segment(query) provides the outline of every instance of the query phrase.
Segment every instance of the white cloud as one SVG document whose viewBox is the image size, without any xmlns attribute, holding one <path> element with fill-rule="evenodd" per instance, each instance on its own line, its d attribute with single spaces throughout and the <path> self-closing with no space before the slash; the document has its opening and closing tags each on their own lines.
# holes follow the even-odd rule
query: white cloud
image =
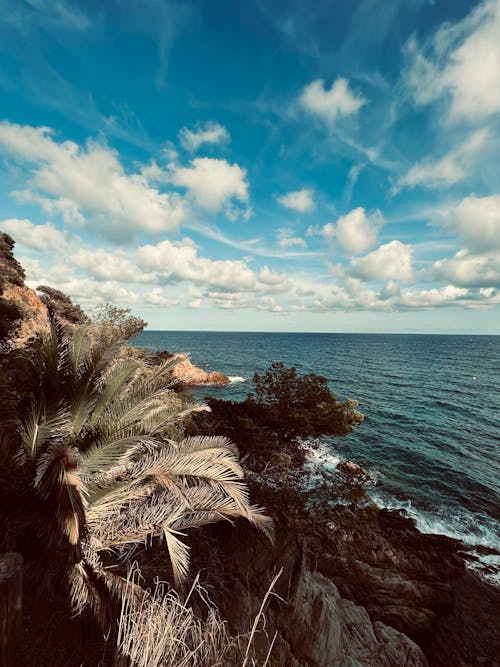
<svg viewBox="0 0 500 667">
<path fill-rule="evenodd" d="M 336 237 L 341 246 L 348 252 L 352 254 L 359 254 L 365 252 L 370 248 L 374 246 L 377 240 L 378 230 L 383 221 L 381 213 L 376 211 L 369 215 L 367 215 L 364 208 L 359 207 L 352 210 L 346 215 L 339 218 L 336 224 Z"/>
<path fill-rule="evenodd" d="M 16 242 L 34 250 L 61 250 L 67 246 L 67 234 L 58 230 L 51 222 L 36 225 L 27 219 L 20 219 L 12 218 L 0 222 L 0 228 L 12 236 Z"/>
<path fill-rule="evenodd" d="M 287 248 L 299 247 L 300 248 L 307 248 L 307 244 L 304 238 L 296 236 L 293 236 L 293 230 L 289 228 L 279 228 L 277 232 L 278 240 L 278 244 L 280 247 Z"/>
<path fill-rule="evenodd" d="M 427 290 L 410 290 L 402 294 L 399 299 L 397 305 L 401 308 L 409 308 L 424 309 L 455 305 L 468 296 L 468 290 L 464 288 L 460 288 L 453 285 L 447 285 L 440 288 L 434 288 Z M 472 305 L 470 300 L 466 303 L 464 301 L 462 305 Z"/>
<path fill-rule="evenodd" d="M 411 282 L 413 275 L 412 263 L 413 247 L 407 244 L 404 244 L 397 240 L 394 240 L 381 246 L 364 257 L 356 258 L 352 260 L 349 268 L 349 273 L 355 277 L 368 281 L 373 280 L 392 280 L 404 282 Z"/>
<path fill-rule="evenodd" d="M 209 258 L 199 256 L 197 247 L 191 239 L 186 238 L 181 241 L 173 242 L 167 240 L 154 245 L 144 245 L 137 252 L 139 264 L 143 269 L 156 272 L 159 280 L 176 281 L 184 280 L 233 290 L 252 291 L 267 291 L 272 292 L 287 291 L 290 287 L 290 282 L 286 276 L 275 272 L 265 266 L 259 272 L 255 272 L 242 260 L 213 260 Z"/>
<path fill-rule="evenodd" d="M 278 240 L 278 246 L 286 248 L 295 247 L 306 248 L 307 244 L 305 240 L 301 237 L 283 237 Z"/>
<path fill-rule="evenodd" d="M 12 155 L 31 170 L 31 176 L 27 183 L 27 188 L 17 195 L 24 201 L 34 201 L 42 205 L 48 213 L 60 212 L 68 223 L 81 223 L 85 221 L 97 227 L 103 235 L 116 240 L 129 240 L 139 231 L 153 233 L 175 232 L 186 215 L 186 207 L 180 195 L 161 193 L 148 185 L 141 174 L 126 174 L 115 152 L 106 146 L 89 141 L 84 148 L 70 141 L 55 142 L 53 131 L 45 127 L 38 128 L 2 122 L 0 126 L 0 143 L 5 153 Z"/>
<path fill-rule="evenodd" d="M 302 213 L 309 212 L 315 209 L 314 196 L 314 190 L 305 188 L 299 190 L 290 192 L 284 195 L 277 197 L 278 202 L 285 207 Z"/>
<path fill-rule="evenodd" d="M 179 305 L 180 301 L 177 299 L 171 299 L 167 298 L 161 289 L 156 287 L 149 292 L 143 295 L 144 301 L 149 304 L 161 307 L 171 307 Z"/>
<path fill-rule="evenodd" d="M 382 214 L 377 210 L 368 215 L 363 207 L 359 207 L 352 210 L 344 216 L 339 217 L 335 224 L 331 223 L 325 224 L 321 231 L 323 237 L 329 241 L 336 239 L 345 251 L 353 256 L 365 252 L 376 244 L 378 231 L 383 222 Z"/>
<path fill-rule="evenodd" d="M 479 197 L 471 196 L 464 199 L 460 203 L 451 213 L 447 228 L 457 231 L 467 248 L 476 251 L 488 251 L 492 249 L 500 249 L 500 195 L 490 195 L 492 196 Z"/>
<path fill-rule="evenodd" d="M 199 206 L 213 212 L 220 210 L 223 205 L 233 198 L 245 203 L 248 201 L 248 183 L 246 179 L 246 170 L 235 164 L 229 164 L 226 160 L 202 157 L 193 159 L 190 167 L 173 166 L 172 181 L 175 185 L 187 188 L 194 197 Z"/>
<path fill-rule="evenodd" d="M 421 105 L 429 103 L 444 95 L 450 96 L 450 114 L 453 119 L 465 118 L 474 119 L 487 116 L 500 111 L 500 0 L 486 0 L 473 9 L 469 15 L 454 25 L 444 24 L 421 49 L 414 37 L 409 41 L 406 48 L 409 66 L 405 77 L 416 102 Z"/>
<path fill-rule="evenodd" d="M 404 187 L 411 188 L 421 185 L 430 188 L 440 188 L 450 186 L 465 179 L 470 171 L 474 157 L 485 143 L 488 137 L 488 131 L 483 129 L 475 131 L 464 143 L 441 158 L 437 160 L 426 159 L 416 164 L 400 179 L 393 190 L 394 195 Z"/>
<path fill-rule="evenodd" d="M 500 287 L 500 252 L 493 252 L 488 254 L 480 255 L 472 253 L 462 248 L 453 258 L 440 260 L 434 263 L 434 269 L 436 278 L 440 280 L 447 281 L 459 286 L 472 287 Z"/>
<path fill-rule="evenodd" d="M 155 281 L 155 274 L 150 272 L 148 273 L 141 271 L 133 260 L 133 256 L 129 259 L 130 255 L 125 256 L 122 252 L 110 252 L 103 249 L 95 248 L 97 249 L 83 249 L 69 256 L 68 260 L 71 265 L 83 270 L 89 275 L 99 280 L 111 280 L 128 283 L 150 283 Z"/>
<path fill-rule="evenodd" d="M 301 105 L 310 112 L 318 115 L 329 121 L 334 121 L 340 116 L 346 116 L 356 113 L 366 102 L 365 98 L 361 95 L 352 91 L 349 87 L 349 80 L 340 77 L 335 80 L 329 90 L 325 89 L 325 84 L 324 80 L 318 79 L 305 86 L 301 94 L 300 99 Z"/>
<path fill-rule="evenodd" d="M 225 127 L 215 122 L 209 121 L 203 124 L 198 124 L 194 130 L 184 127 L 179 131 L 179 137 L 181 145 L 187 150 L 195 153 L 202 144 L 222 144 L 230 142 L 230 134 Z"/>
</svg>

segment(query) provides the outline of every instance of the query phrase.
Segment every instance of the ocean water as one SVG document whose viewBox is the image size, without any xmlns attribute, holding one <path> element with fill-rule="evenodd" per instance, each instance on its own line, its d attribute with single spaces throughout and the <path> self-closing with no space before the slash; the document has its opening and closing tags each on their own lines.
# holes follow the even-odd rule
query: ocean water
<svg viewBox="0 0 500 667">
<path fill-rule="evenodd" d="M 500 336 L 386 335 L 356 334 L 171 332 L 145 331 L 135 342 L 150 349 L 189 352 L 193 363 L 207 370 L 221 371 L 233 379 L 228 387 L 202 387 L 195 390 L 197 400 L 209 395 L 232 400 L 243 400 L 252 388 L 251 379 L 255 371 L 263 372 L 274 359 L 295 366 L 300 373 L 315 372 L 325 376 L 333 393 L 340 400 L 350 397 L 357 399 L 366 421 L 347 436 L 324 439 L 315 459 L 320 466 L 335 467 L 339 460 L 353 460 L 367 469 L 374 479 L 369 492 L 379 505 L 391 508 L 403 508 L 415 519 L 420 530 L 455 537 L 469 544 L 493 548 L 500 552 Z M 495 555 L 484 558 L 490 566 L 500 565 L 500 559 Z"/>
</svg>

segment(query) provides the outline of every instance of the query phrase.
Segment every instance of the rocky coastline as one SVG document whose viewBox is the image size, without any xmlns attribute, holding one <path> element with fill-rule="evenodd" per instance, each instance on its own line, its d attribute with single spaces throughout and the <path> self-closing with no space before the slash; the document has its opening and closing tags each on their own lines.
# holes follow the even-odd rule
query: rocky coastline
<svg viewBox="0 0 500 667">
<path fill-rule="evenodd" d="M 500 647 L 497 625 L 500 592 L 465 567 L 465 545 L 444 536 L 422 534 L 403 512 L 380 509 L 373 506 L 364 509 L 339 506 L 309 510 L 301 516 L 288 517 L 282 512 L 276 523 L 276 544 L 272 546 L 241 524 L 233 531 L 222 525 L 193 536 L 194 567 L 203 572 L 220 559 L 224 564 L 217 576 L 217 587 L 213 589 L 214 599 L 223 611 L 233 631 L 240 631 L 257 614 L 267 587 L 278 571 L 283 570 L 266 613 L 266 636 L 262 638 L 263 644 L 276 634 L 273 665 L 298 667 L 402 667 L 407 666 L 456 667 L 497 666 Z"/>
<path fill-rule="evenodd" d="M 474 558 L 470 548 L 446 536 L 421 534 L 404 512 L 380 509 L 370 502 L 363 489 L 367 474 L 353 462 L 343 462 L 339 468 L 346 489 L 354 491 L 351 502 L 338 505 L 322 502 L 302 503 L 299 492 L 287 485 L 294 472 L 294 459 L 288 455 L 285 474 L 281 460 L 259 470 L 245 466 L 253 502 L 265 507 L 275 520 L 275 540 L 274 545 L 241 520 L 234 527 L 225 523 L 190 531 L 188 539 L 192 555 L 191 571 L 200 572 L 201 582 L 226 619 L 232 633 L 246 632 L 258 615 L 269 584 L 280 573 L 265 610 L 265 625 L 260 624 L 256 642 L 263 657 L 274 641 L 271 660 L 273 667 L 480 667 L 499 667 L 500 641 L 498 630 L 500 591 L 465 566 Z M 47 326 L 47 306 L 34 291 L 24 286 L 24 273 L 13 257 L 11 238 L 1 237 L 0 312 L 7 331 L 15 323 L 21 343 L 35 331 Z M 187 358 L 178 365 L 173 378 L 182 385 L 230 383 L 226 375 L 195 368 Z M 168 576 L 162 569 L 164 546 L 157 545 L 138 554 L 145 575 Z M 4 379 L 5 388 L 2 406 L 7 411 L 17 369 L 6 369 Z M 83 316 L 80 310 L 62 300 L 66 321 Z M 171 352 L 157 353 L 156 362 L 171 358 Z M 39 637 L 44 636 L 43 620 L 40 616 Z M 33 634 L 37 634 L 36 615 L 33 611 Z"/>
</svg>

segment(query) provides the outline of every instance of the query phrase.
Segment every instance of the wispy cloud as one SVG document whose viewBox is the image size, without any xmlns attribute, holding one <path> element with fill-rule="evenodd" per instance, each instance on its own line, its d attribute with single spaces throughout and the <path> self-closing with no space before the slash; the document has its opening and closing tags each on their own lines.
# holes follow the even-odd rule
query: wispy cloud
<svg viewBox="0 0 500 667">
<path fill-rule="evenodd" d="M 425 105 L 444 97 L 449 100 L 450 117 L 454 121 L 462 119 L 475 120 L 500 112 L 500 0 L 485 0 L 478 5 L 460 22 L 453 24 L 445 23 L 421 46 L 413 36 L 405 46 L 408 65 L 404 75 L 406 83 L 416 103 L 420 105 Z"/>
</svg>

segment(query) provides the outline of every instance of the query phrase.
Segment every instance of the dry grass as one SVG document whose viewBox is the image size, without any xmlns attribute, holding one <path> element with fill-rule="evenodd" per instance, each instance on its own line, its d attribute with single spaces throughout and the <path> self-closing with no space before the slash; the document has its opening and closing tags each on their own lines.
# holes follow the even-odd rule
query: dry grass
<svg viewBox="0 0 500 667">
<path fill-rule="evenodd" d="M 259 660 L 254 654 L 254 640 L 257 633 L 265 632 L 264 610 L 280 573 L 273 579 L 251 628 L 247 634 L 234 637 L 229 634 L 227 624 L 218 611 L 210 602 L 197 577 L 184 601 L 173 589 L 167 589 L 165 584 L 157 584 L 155 591 L 143 599 L 139 606 L 134 605 L 133 587 L 140 581 L 140 571 L 134 567 L 129 576 L 130 587 L 124 596 L 118 631 L 118 654 L 115 667 L 218 667 L 266 667 L 270 658 L 276 635 L 270 640 L 266 656 Z M 201 619 L 189 604 L 194 593 L 206 606 L 206 614 Z"/>
</svg>

